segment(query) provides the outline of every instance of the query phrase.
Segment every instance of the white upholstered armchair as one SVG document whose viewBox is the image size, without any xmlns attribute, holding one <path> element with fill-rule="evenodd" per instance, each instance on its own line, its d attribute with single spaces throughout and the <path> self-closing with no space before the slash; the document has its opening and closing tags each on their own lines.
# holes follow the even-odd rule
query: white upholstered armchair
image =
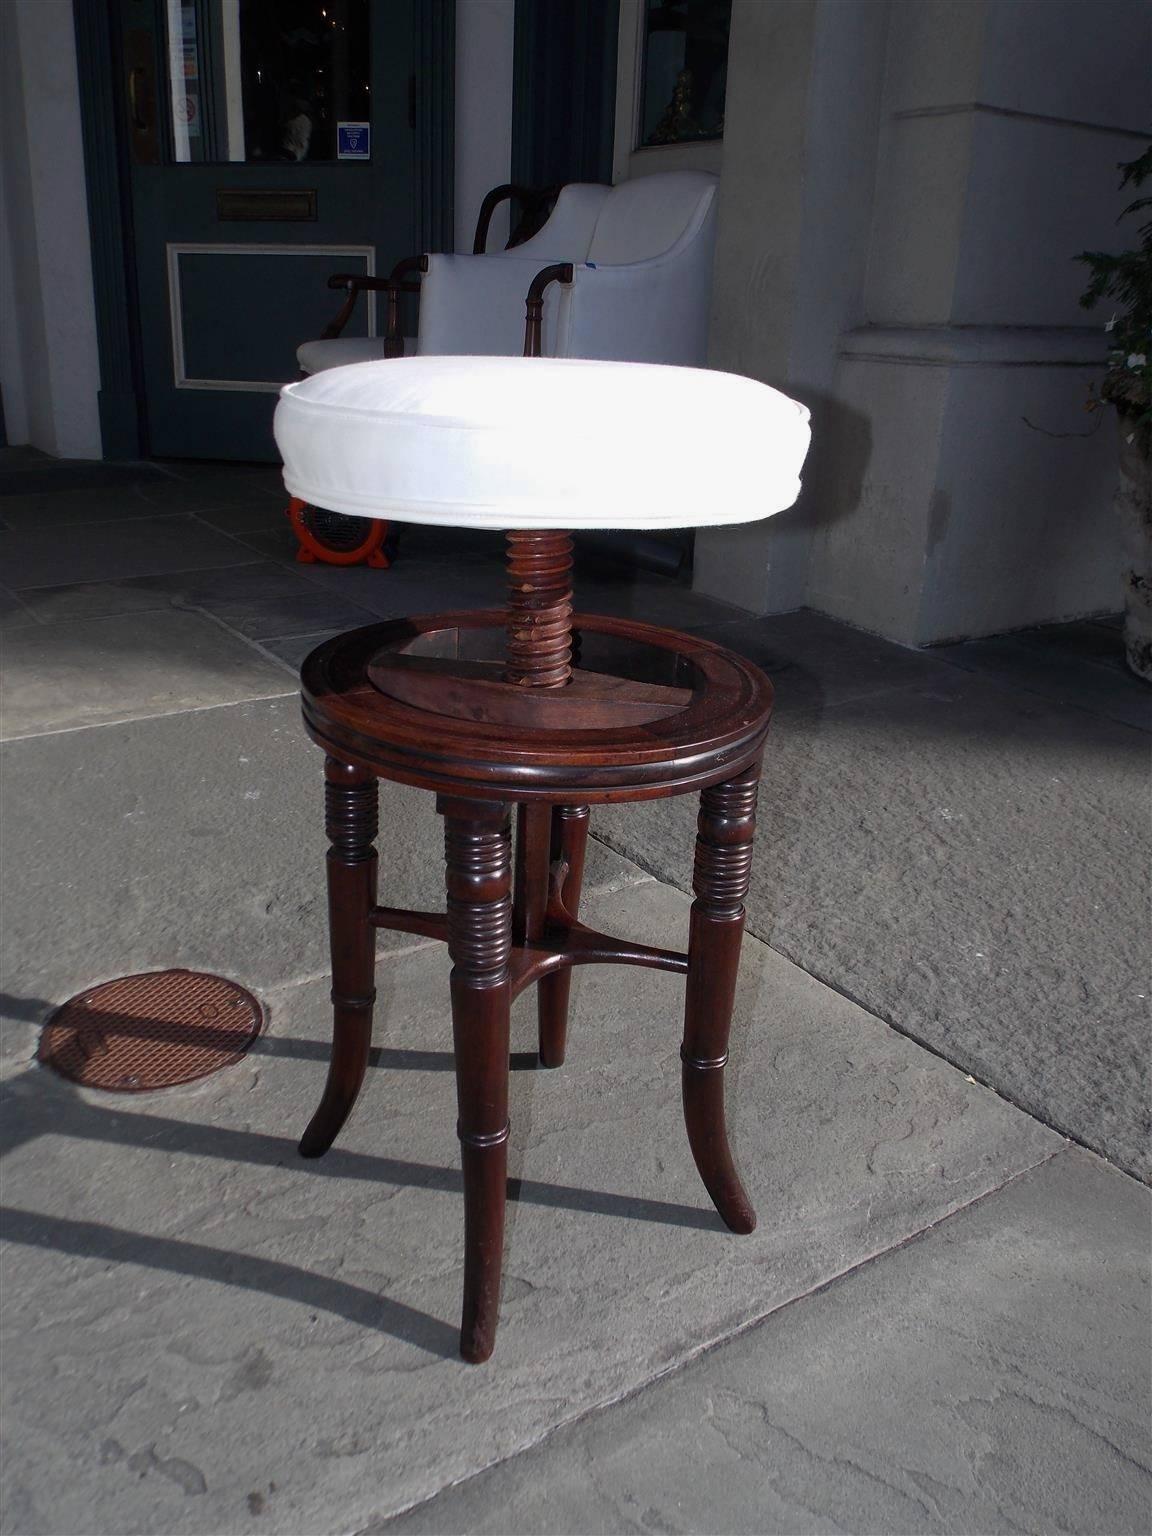
<svg viewBox="0 0 1152 1536">
<path fill-rule="evenodd" d="M 614 186 L 575 183 L 562 188 L 548 221 L 530 239 L 498 254 L 430 255 L 406 259 L 384 280 L 351 276 L 334 279 L 349 292 L 343 309 L 322 340 L 304 343 L 297 351 L 302 372 L 313 373 L 342 364 L 401 354 L 400 295 L 419 280 L 420 298 L 416 351 L 423 355 L 537 355 L 693 365 L 704 364 L 716 211 L 716 177 L 688 171 L 645 176 Z M 363 287 L 379 288 L 387 294 L 388 334 L 383 338 L 345 338 L 339 335 Z"/>
</svg>

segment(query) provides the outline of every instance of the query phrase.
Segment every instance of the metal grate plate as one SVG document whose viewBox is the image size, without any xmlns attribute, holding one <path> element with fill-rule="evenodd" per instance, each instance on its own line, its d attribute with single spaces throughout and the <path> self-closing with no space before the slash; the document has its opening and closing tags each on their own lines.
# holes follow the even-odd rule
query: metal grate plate
<svg viewBox="0 0 1152 1536">
<path fill-rule="evenodd" d="M 346 515 L 308 505 L 303 515 L 305 525 L 322 546 L 335 552 L 349 552 L 359 548 L 365 541 L 373 525 L 363 517 Z"/>
<path fill-rule="evenodd" d="M 262 1008 L 252 994 L 232 981 L 206 973 L 174 969 L 122 977 L 89 989 L 64 1003 L 45 1024 L 38 1052 L 39 1061 L 69 1079 L 88 1087 L 120 1092 L 144 1092 L 205 1078 L 240 1059 L 257 1039 L 263 1024 Z"/>
</svg>

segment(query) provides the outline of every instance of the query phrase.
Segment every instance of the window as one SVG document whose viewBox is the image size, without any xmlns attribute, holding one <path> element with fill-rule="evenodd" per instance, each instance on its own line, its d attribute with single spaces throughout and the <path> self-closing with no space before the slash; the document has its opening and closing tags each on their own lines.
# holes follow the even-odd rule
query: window
<svg viewBox="0 0 1152 1536">
<path fill-rule="evenodd" d="M 285 163 L 370 159 L 370 0 L 166 0 L 172 131 L 172 158 L 175 163 L 260 161 Z"/>
<path fill-rule="evenodd" d="M 720 139 L 723 135 L 731 0 L 646 0 L 643 19 L 641 108 L 638 141 L 639 148 Z"/>
</svg>

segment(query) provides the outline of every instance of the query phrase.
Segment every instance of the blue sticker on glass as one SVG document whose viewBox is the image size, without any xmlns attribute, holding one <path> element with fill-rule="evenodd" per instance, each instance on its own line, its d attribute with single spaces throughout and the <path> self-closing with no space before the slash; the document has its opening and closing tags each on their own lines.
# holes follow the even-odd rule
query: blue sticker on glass
<svg viewBox="0 0 1152 1536">
<path fill-rule="evenodd" d="M 369 122 L 340 121 L 337 125 L 337 159 L 342 160 L 370 160 L 370 141 L 371 131 Z"/>
</svg>

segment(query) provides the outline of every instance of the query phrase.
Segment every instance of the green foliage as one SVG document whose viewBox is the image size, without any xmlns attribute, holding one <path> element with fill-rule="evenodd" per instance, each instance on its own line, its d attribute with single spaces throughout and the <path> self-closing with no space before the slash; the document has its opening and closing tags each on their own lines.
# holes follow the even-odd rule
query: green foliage
<svg viewBox="0 0 1152 1536">
<path fill-rule="evenodd" d="M 1116 253 L 1085 251 L 1074 259 L 1090 268 L 1090 281 L 1079 302 L 1087 310 L 1106 300 L 1117 306 L 1106 327 L 1110 338 L 1108 368 L 1100 389 L 1100 397 L 1137 416 L 1142 423 L 1152 421 L 1152 216 L 1138 226 L 1139 248 Z M 1118 167 L 1121 172 L 1120 189 L 1130 186 L 1138 190 L 1152 177 L 1152 145 L 1143 155 Z M 1152 208 L 1152 197 L 1142 196 L 1129 203 L 1120 215 L 1122 219 Z"/>
</svg>

